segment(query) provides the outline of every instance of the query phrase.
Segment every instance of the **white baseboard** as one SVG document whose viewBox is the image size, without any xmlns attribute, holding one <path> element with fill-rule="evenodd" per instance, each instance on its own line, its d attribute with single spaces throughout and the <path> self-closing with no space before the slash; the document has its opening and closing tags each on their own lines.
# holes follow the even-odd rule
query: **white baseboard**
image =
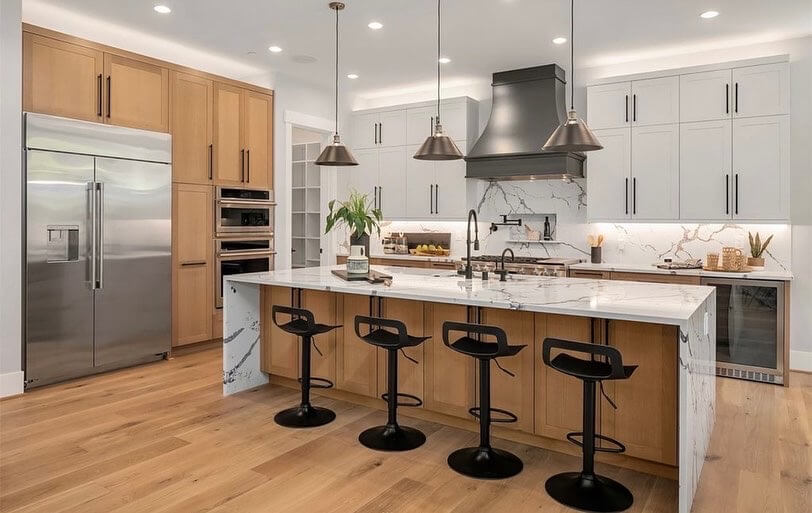
<svg viewBox="0 0 812 513">
<path fill-rule="evenodd" d="M 791 370 L 797 370 L 801 371 L 812 372 L 812 352 L 808 351 L 804 351 L 790 350 L 790 363 L 789 365 Z"/>
<path fill-rule="evenodd" d="M 0 374 L 0 397 L 3 397 L 22 394 L 24 389 L 24 375 L 23 371 L 14 371 L 12 372 Z"/>
</svg>

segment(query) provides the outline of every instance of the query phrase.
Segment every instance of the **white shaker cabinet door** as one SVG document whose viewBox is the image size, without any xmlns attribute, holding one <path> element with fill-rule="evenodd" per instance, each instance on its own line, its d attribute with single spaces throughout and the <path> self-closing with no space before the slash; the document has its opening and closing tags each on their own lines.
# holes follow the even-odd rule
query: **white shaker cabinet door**
<svg viewBox="0 0 812 513">
<path fill-rule="evenodd" d="M 732 191 L 731 185 L 732 135 L 731 120 L 719 120 L 680 124 L 680 218 L 686 220 L 709 221 L 730 219 L 732 215 L 731 209 Z"/>
<path fill-rule="evenodd" d="M 789 202 L 790 196 L 789 185 L 789 115 L 737 119 L 733 120 L 733 181 L 734 195 L 733 214 L 735 219 L 756 220 L 781 220 L 789 218 Z"/>
<path fill-rule="evenodd" d="M 737 118 L 741 117 L 764 116 L 784 114 L 789 114 L 789 63 L 782 63 L 753 66 L 733 69 L 733 116 Z"/>
<path fill-rule="evenodd" d="M 385 219 L 402 218 L 406 215 L 406 200 L 407 154 L 405 146 L 390 148 L 380 148 L 378 156 L 379 177 L 378 182 L 378 202 Z"/>
<path fill-rule="evenodd" d="M 680 76 L 679 92 L 680 122 L 684 123 L 688 122 L 730 119 L 732 110 L 732 71 L 728 70 L 723 70 L 695 73 Z"/>
<path fill-rule="evenodd" d="M 393 111 L 381 112 L 379 116 L 378 139 L 379 146 L 386 147 L 404 146 L 406 143 L 406 132 L 407 128 L 406 115 L 406 110 L 397 110 Z"/>
<path fill-rule="evenodd" d="M 379 113 L 369 113 L 365 114 L 353 114 L 351 120 L 351 139 L 349 143 L 351 148 L 356 149 L 360 149 L 373 148 L 377 146 L 378 134 L 377 136 L 379 116 Z"/>
<path fill-rule="evenodd" d="M 633 81 L 631 86 L 632 96 L 632 126 L 644 126 L 677 123 L 679 122 L 679 76 Z"/>
<path fill-rule="evenodd" d="M 406 148 L 406 188 L 405 192 L 406 200 L 406 216 L 410 218 L 428 218 L 434 215 L 434 205 L 435 161 L 413 159 L 414 154 L 418 149 L 420 145 L 411 145 Z"/>
<path fill-rule="evenodd" d="M 602 150 L 590 152 L 587 158 L 587 180 L 588 216 L 591 221 L 612 221 L 630 218 L 630 200 L 629 196 L 631 160 L 631 130 L 627 128 L 595 130 L 594 133 L 603 146 Z"/>
<path fill-rule="evenodd" d="M 444 133 L 456 141 L 465 140 L 467 137 L 467 116 L 466 103 L 463 101 L 454 101 L 456 102 L 445 104 L 441 104 L 441 123 L 443 127 Z"/>
<path fill-rule="evenodd" d="M 378 165 L 378 149 L 353 149 L 353 154 L 359 165 L 345 168 L 350 175 L 349 186 L 349 192 L 356 191 L 362 194 L 366 194 L 370 202 L 377 206 Z M 344 172 L 344 169 L 337 172 Z"/>
<path fill-rule="evenodd" d="M 587 108 L 588 124 L 591 129 L 599 129 L 628 127 L 631 119 L 631 82 L 614 83 L 587 87 Z"/>
<path fill-rule="evenodd" d="M 631 160 L 632 178 L 632 194 L 631 209 L 633 218 L 649 220 L 679 220 L 679 124 L 632 128 L 632 156 Z"/>
<path fill-rule="evenodd" d="M 438 161 L 435 165 L 435 191 L 434 212 L 436 216 L 446 219 L 464 219 L 467 213 L 467 201 L 466 162 L 462 159 L 450 161 Z M 461 151 L 465 152 L 465 142 L 455 141 Z"/>
<path fill-rule="evenodd" d="M 431 135 L 433 131 L 434 120 L 436 115 L 436 105 L 431 107 L 409 108 L 406 112 L 406 145 L 421 145 L 427 137 Z"/>
</svg>

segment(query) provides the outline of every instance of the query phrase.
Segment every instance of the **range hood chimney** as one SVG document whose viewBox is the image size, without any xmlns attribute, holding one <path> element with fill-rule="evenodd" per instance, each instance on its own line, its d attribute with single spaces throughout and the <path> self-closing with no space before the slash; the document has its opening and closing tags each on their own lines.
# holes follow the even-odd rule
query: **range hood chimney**
<svg viewBox="0 0 812 513">
<path fill-rule="evenodd" d="M 575 152 L 543 152 L 542 147 L 556 128 L 565 121 L 567 114 L 565 106 L 565 72 L 558 65 L 550 64 L 530 68 L 494 73 L 492 82 L 493 94 L 491 115 L 484 131 L 465 158 L 467 165 L 466 178 L 497 180 L 513 180 L 577 178 L 583 177 L 584 154 Z"/>
</svg>

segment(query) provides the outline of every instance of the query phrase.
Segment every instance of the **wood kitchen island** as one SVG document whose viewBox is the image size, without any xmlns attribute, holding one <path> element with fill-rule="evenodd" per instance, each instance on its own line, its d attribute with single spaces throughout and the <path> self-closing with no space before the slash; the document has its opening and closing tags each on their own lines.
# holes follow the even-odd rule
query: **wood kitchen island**
<svg viewBox="0 0 812 513">
<path fill-rule="evenodd" d="M 622 441 L 628 447 L 625 456 L 601 454 L 603 461 L 679 480 L 678 512 L 689 512 L 714 420 L 715 291 L 709 287 L 526 276 L 500 281 L 465 280 L 449 270 L 378 267 L 393 277 L 391 285 L 344 281 L 330 273 L 334 266 L 229 276 L 224 293 L 225 303 L 223 393 L 230 394 L 272 382 L 295 386 L 299 371 L 299 340 L 275 327 L 269 317 L 272 304 L 301 306 L 313 312 L 318 322 L 344 326 L 314 339 L 319 351 L 312 354 L 312 375 L 332 380 L 337 387 L 325 393 L 365 404 L 373 404 L 386 388 L 386 364 L 384 352 L 356 338 L 353 319 L 357 315 L 378 315 L 405 321 L 411 335 L 432 337 L 422 345 L 406 350 L 415 363 L 400 355 L 399 390 L 423 398 L 422 409 L 402 408 L 401 414 L 476 429 L 467 409 L 476 404 L 476 362 L 444 347 L 441 336 L 443 322 L 474 320 L 504 328 L 511 344 L 525 344 L 529 347 L 513 358 L 502 358 L 499 363 L 516 377 L 492 367 L 492 404 L 517 414 L 518 422 L 494 431 L 496 436 L 553 449 L 574 452 L 564 441 L 566 432 L 581 430 L 581 382 L 548 369 L 541 360 L 541 343 L 547 336 L 616 346 L 623 353 L 624 363 L 640 365 L 631 380 L 605 383 L 605 392 L 619 406 L 615 411 L 604 397 L 598 405 L 599 432 Z"/>
</svg>

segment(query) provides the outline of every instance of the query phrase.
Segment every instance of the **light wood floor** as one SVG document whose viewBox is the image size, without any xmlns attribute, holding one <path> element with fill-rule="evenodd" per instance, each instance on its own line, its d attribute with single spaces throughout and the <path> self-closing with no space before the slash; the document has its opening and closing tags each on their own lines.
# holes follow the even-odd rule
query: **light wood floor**
<svg viewBox="0 0 812 513">
<path fill-rule="evenodd" d="M 298 393 L 275 385 L 225 398 L 221 394 L 219 349 L 185 355 L 172 360 L 52 386 L 0 402 L 0 509 L 4 512 L 212 512 L 490 512 L 569 511 L 550 500 L 543 488 L 544 479 L 559 471 L 578 469 L 578 458 L 498 440 L 494 444 L 516 452 L 525 462 L 525 471 L 511 480 L 495 482 L 476 481 L 459 476 L 447 468 L 445 458 L 452 449 L 477 442 L 475 433 L 404 418 L 428 434 L 428 444 L 410 453 L 388 454 L 369 451 L 355 441 L 360 430 L 384 421 L 384 412 L 321 397 L 315 402 L 334 408 L 339 418 L 328 426 L 306 431 L 282 429 L 272 422 L 275 412 L 296 402 Z M 718 422 L 693 511 L 700 512 L 809 512 L 812 483 L 810 433 L 812 406 L 812 377 L 795 373 L 792 389 L 730 380 L 718 380 Z M 634 512 L 675 512 L 676 486 L 674 482 L 600 464 L 599 471 L 625 483 L 635 495 Z"/>
</svg>

